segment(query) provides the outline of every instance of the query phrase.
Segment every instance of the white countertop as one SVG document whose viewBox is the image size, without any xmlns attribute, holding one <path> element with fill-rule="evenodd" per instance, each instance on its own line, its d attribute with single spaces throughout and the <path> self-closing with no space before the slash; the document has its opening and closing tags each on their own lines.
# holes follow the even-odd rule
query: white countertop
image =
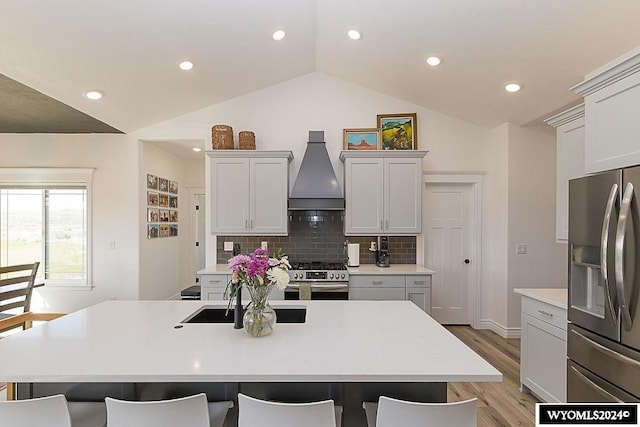
<svg viewBox="0 0 640 427">
<path fill-rule="evenodd" d="M 231 274 L 231 271 L 229 269 L 227 264 L 223 264 L 217 264 L 212 266 L 208 266 L 198 271 L 197 272 L 198 275 L 209 274 Z"/>
<path fill-rule="evenodd" d="M 527 297 L 553 305 L 566 310 L 567 309 L 568 291 L 566 288 L 519 288 L 514 290 L 514 292 Z"/>
<path fill-rule="evenodd" d="M 374 264 L 361 264 L 357 267 L 348 267 L 349 275 L 368 274 L 407 275 L 432 275 L 436 272 L 420 265 L 414 264 L 392 264 L 388 267 L 379 267 Z"/>
<path fill-rule="evenodd" d="M 502 381 L 502 374 L 411 302 L 404 301 L 279 301 L 273 305 L 307 305 L 307 322 L 303 324 L 277 324 L 272 335 L 259 338 L 250 337 L 242 330 L 234 330 L 232 324 L 185 324 L 179 329 L 173 328 L 204 305 L 223 305 L 193 301 L 106 301 L 0 340 L 0 382 L 390 382 Z"/>
<path fill-rule="evenodd" d="M 349 274 L 387 274 L 410 275 L 432 275 L 436 272 L 420 265 L 412 264 L 392 264 L 388 267 L 379 267 L 374 264 L 361 264 L 357 267 L 348 267 Z M 209 266 L 201 270 L 197 271 L 197 275 L 210 274 L 230 274 L 227 264 L 216 264 L 218 265 Z"/>
</svg>

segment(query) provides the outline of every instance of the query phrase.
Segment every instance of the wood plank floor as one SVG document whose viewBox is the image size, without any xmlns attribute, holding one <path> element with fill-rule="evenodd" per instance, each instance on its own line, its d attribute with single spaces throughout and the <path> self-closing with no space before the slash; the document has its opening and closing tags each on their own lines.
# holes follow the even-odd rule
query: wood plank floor
<svg viewBox="0 0 640 427">
<path fill-rule="evenodd" d="M 458 401 L 478 397 L 478 427 L 535 426 L 535 403 L 539 401 L 532 394 L 519 392 L 519 383 L 520 339 L 505 339 L 488 330 L 475 330 L 468 326 L 446 326 L 446 328 L 503 374 L 503 381 L 499 383 L 450 383 L 448 387 L 448 401 Z"/>
</svg>

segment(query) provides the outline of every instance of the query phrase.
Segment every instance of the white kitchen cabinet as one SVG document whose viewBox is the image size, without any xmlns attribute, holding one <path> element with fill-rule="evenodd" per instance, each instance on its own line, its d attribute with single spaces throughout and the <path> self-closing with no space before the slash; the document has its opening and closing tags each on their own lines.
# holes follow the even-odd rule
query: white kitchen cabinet
<svg viewBox="0 0 640 427">
<path fill-rule="evenodd" d="M 293 157 L 291 151 L 214 150 L 207 153 L 207 197 L 210 202 L 210 234 L 257 235 L 288 235 L 288 215 L 287 211 L 288 191 L 288 164 Z"/>
<path fill-rule="evenodd" d="M 406 300 L 405 289 L 405 278 L 401 275 L 357 275 L 355 276 L 350 276 L 349 285 L 349 300 Z"/>
<path fill-rule="evenodd" d="M 201 300 L 228 300 L 224 295 L 228 284 L 231 279 L 231 275 L 227 274 L 201 274 L 199 278 L 201 289 Z M 271 292 L 269 299 L 272 301 L 280 300 L 284 300 L 284 292 L 274 287 Z M 247 290 L 243 288 L 243 302 L 248 301 L 250 297 Z"/>
<path fill-rule="evenodd" d="M 640 106 L 640 60 L 640 48 L 637 48 L 586 76 L 584 81 L 570 89 L 585 98 L 585 171 L 591 173 L 639 164 L 640 160 L 640 121 L 637 117 L 637 111 Z"/>
<path fill-rule="evenodd" d="M 224 295 L 227 285 L 230 280 L 230 275 L 226 274 L 201 274 L 199 278 L 201 289 L 201 300 L 225 300 Z"/>
<path fill-rule="evenodd" d="M 524 295 L 522 297 L 520 381 L 523 392 L 528 390 L 545 402 L 566 402 L 567 345 L 567 313 L 566 309 Z"/>
<path fill-rule="evenodd" d="M 556 162 L 556 241 L 562 243 L 566 243 L 568 238 L 568 180 L 585 175 L 585 112 L 584 103 L 545 120 L 547 124 L 556 128 L 556 149 L 557 153 Z"/>
<path fill-rule="evenodd" d="M 430 314 L 431 308 L 431 276 L 414 276 L 409 275 L 405 276 L 406 288 L 406 299 L 413 302 L 424 311 L 428 314 Z"/>
<path fill-rule="evenodd" d="M 426 151 L 357 151 L 342 151 L 340 158 L 345 164 L 345 235 L 417 235 L 421 233 L 422 209 L 422 158 L 426 155 Z"/>
<path fill-rule="evenodd" d="M 390 275 L 375 274 L 371 275 L 351 275 L 349 285 L 349 300 L 409 300 L 413 302 L 425 312 L 430 313 L 431 276 L 427 275 L 422 276 L 408 275 Z"/>
</svg>

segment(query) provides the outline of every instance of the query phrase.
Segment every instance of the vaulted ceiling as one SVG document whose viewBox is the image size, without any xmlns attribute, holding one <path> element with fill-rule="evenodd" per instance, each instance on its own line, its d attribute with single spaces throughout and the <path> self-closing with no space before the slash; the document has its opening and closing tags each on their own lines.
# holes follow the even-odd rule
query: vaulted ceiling
<svg viewBox="0 0 640 427">
<path fill-rule="evenodd" d="M 508 121 L 525 126 L 579 100 L 569 89 L 590 72 L 640 44 L 640 2 L 636 0 L 246 0 L 113 1 L 99 0 L 3 0 L 0 4 L 0 75 L 0 132 L 91 132 L 128 132 L 314 71 L 319 71 L 410 102 L 489 128 Z M 502 90 L 506 81 L 520 81 L 525 88 L 513 95 Z M 433 69 L 424 64 L 425 56 L 434 53 L 440 55 L 444 63 Z M 82 95 L 93 88 L 105 93 L 100 101 L 90 101 Z M 179 71 L 177 63 L 186 58 L 196 65 L 190 72 Z M 348 28 L 357 28 L 363 36 L 356 42 L 345 35 Z M 277 28 L 286 29 L 286 37 L 277 43 L 270 36 Z"/>
</svg>

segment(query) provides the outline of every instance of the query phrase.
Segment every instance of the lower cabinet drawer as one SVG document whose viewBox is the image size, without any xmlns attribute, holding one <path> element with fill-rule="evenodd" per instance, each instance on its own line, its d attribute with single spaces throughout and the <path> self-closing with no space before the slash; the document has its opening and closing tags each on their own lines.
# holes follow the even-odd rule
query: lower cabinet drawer
<svg viewBox="0 0 640 427">
<path fill-rule="evenodd" d="M 350 277 L 349 284 L 350 288 L 371 287 L 381 287 L 385 288 L 392 287 L 405 288 L 405 276 L 401 275 L 352 275 Z"/>
<path fill-rule="evenodd" d="M 431 287 L 431 275 L 407 275 L 405 281 L 406 279 L 406 287 Z"/>
<path fill-rule="evenodd" d="M 349 300 L 405 300 L 405 291 L 404 287 L 400 288 L 386 288 L 382 287 L 376 288 L 355 288 L 350 286 L 349 293 Z"/>
<path fill-rule="evenodd" d="M 567 327 L 567 310 L 544 302 L 527 297 L 522 297 L 522 312 L 539 320 L 562 329 L 566 331 Z"/>
</svg>

